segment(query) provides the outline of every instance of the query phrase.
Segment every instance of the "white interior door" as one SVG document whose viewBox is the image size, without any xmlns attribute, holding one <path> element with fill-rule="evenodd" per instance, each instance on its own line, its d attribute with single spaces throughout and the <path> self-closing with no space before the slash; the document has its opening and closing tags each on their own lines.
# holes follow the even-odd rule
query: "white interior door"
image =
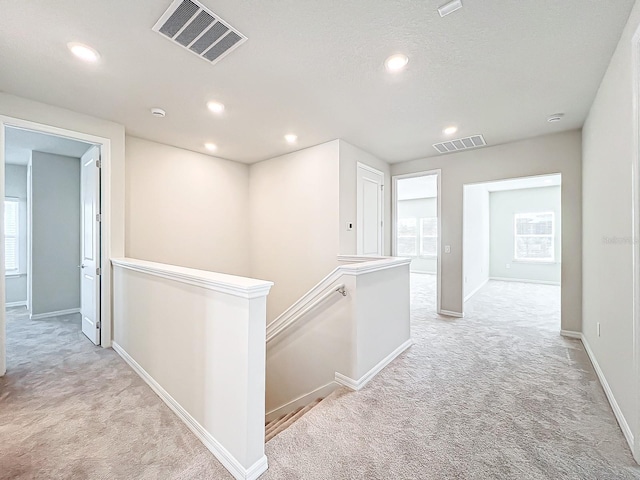
<svg viewBox="0 0 640 480">
<path fill-rule="evenodd" d="M 383 223 L 384 189 L 384 173 L 362 164 L 358 164 L 357 171 L 357 255 L 382 256 L 384 252 L 383 241 L 384 227 Z"/>
<path fill-rule="evenodd" d="M 100 180 L 100 170 L 99 166 L 100 150 L 98 146 L 90 148 L 82 157 L 81 180 L 81 262 L 80 266 L 81 282 L 81 302 L 82 332 L 96 345 L 100 344 L 100 220 L 99 216 Z"/>
</svg>

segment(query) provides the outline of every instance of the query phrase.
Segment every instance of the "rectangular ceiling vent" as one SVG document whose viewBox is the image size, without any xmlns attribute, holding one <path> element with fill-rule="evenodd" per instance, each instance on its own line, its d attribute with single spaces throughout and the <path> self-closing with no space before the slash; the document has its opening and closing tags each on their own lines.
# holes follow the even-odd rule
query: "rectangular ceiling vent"
<svg viewBox="0 0 640 480">
<path fill-rule="evenodd" d="M 477 135 L 435 144 L 432 146 L 440 153 L 447 153 L 487 146 L 486 141 L 482 135 Z"/>
<path fill-rule="evenodd" d="M 242 34 L 204 6 L 195 0 L 175 0 L 154 26 L 153 30 L 207 61 L 215 64 L 246 41 L 247 37 Z"/>
</svg>

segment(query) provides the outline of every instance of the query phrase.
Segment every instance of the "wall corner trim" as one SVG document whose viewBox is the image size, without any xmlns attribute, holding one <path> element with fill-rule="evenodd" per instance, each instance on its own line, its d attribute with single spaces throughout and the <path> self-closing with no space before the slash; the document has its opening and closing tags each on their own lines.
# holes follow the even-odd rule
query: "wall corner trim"
<svg viewBox="0 0 640 480">
<path fill-rule="evenodd" d="M 360 390 L 368 383 L 385 367 L 414 343 L 412 339 L 409 339 L 403 343 L 361 377 L 357 381 L 345 375 L 335 372 L 335 382 L 346 387 L 356 391 Z"/>
<path fill-rule="evenodd" d="M 113 349 L 149 386 L 160 398 L 214 455 L 228 471 L 232 474 L 234 478 L 244 480 L 255 480 L 268 469 L 268 463 L 265 454 L 249 468 L 244 468 L 236 458 L 225 448 L 208 432 L 165 390 L 118 344 L 114 341 L 112 344 Z"/>
<path fill-rule="evenodd" d="M 561 336 L 569 338 L 582 340 L 582 334 L 581 332 L 566 330 L 561 330 L 560 333 Z"/>
</svg>

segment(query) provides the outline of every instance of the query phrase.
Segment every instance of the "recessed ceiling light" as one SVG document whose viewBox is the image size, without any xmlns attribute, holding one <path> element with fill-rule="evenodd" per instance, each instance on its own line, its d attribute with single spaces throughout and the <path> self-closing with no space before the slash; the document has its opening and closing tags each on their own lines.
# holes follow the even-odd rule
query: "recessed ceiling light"
<svg viewBox="0 0 640 480">
<path fill-rule="evenodd" d="M 207 103 L 207 105 L 208 109 L 214 113 L 219 114 L 223 113 L 225 109 L 225 105 L 221 103 L 216 101 L 211 101 Z"/>
<path fill-rule="evenodd" d="M 463 7 L 462 0 L 454 0 L 438 8 L 438 11 L 441 17 L 444 17 L 462 8 Z"/>
<path fill-rule="evenodd" d="M 404 69 L 408 63 L 409 59 L 406 55 L 402 54 L 394 54 L 386 59 L 385 64 L 387 71 L 394 73 L 398 72 Z"/>
<path fill-rule="evenodd" d="M 216 151 L 218 147 L 217 146 L 216 144 L 212 143 L 205 143 L 205 148 L 210 151 Z"/>
<path fill-rule="evenodd" d="M 555 123 L 560 121 L 563 119 L 564 115 L 563 113 L 556 113 L 558 114 L 554 114 L 548 117 L 547 120 L 550 123 Z"/>
<path fill-rule="evenodd" d="M 298 137 L 294 134 L 286 134 L 284 137 L 287 142 L 291 144 L 297 143 L 296 142 Z"/>
<path fill-rule="evenodd" d="M 75 56 L 84 61 L 94 63 L 98 61 L 101 55 L 94 49 L 86 45 L 79 43 L 75 42 L 71 42 L 67 44 L 69 49 Z"/>
<path fill-rule="evenodd" d="M 152 108 L 151 110 L 151 114 L 155 117 L 162 118 L 166 116 L 166 111 L 160 108 Z"/>
<path fill-rule="evenodd" d="M 443 133 L 446 135 L 452 135 L 454 134 L 458 131 L 458 127 L 454 126 L 449 126 L 443 130 Z"/>
</svg>

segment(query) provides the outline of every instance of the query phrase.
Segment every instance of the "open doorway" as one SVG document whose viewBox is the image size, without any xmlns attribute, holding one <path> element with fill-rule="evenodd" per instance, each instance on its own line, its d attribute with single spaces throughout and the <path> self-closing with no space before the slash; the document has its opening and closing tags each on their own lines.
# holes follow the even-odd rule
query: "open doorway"
<svg viewBox="0 0 640 480">
<path fill-rule="evenodd" d="M 95 344 L 101 344 L 100 305 L 100 146 L 80 140 L 7 125 L 4 129 L 4 186 L 5 190 L 4 213 L 5 246 L 4 255 L 6 316 L 8 336 L 13 329 L 24 333 L 31 326 L 35 331 L 45 323 L 49 326 L 62 325 L 71 331 L 75 328 Z"/>
<path fill-rule="evenodd" d="M 463 243 L 463 268 L 464 302 L 465 313 L 489 304 L 496 308 L 503 308 L 522 313 L 524 322 L 537 322 L 538 327 L 560 331 L 561 244 L 561 174 L 555 174 L 475 184 L 464 186 Z"/>
<path fill-rule="evenodd" d="M 412 299 L 412 304 L 440 313 L 440 253 L 440 170 L 393 177 L 393 215 L 394 221 L 393 256 L 411 258 L 411 265 Z"/>
</svg>

